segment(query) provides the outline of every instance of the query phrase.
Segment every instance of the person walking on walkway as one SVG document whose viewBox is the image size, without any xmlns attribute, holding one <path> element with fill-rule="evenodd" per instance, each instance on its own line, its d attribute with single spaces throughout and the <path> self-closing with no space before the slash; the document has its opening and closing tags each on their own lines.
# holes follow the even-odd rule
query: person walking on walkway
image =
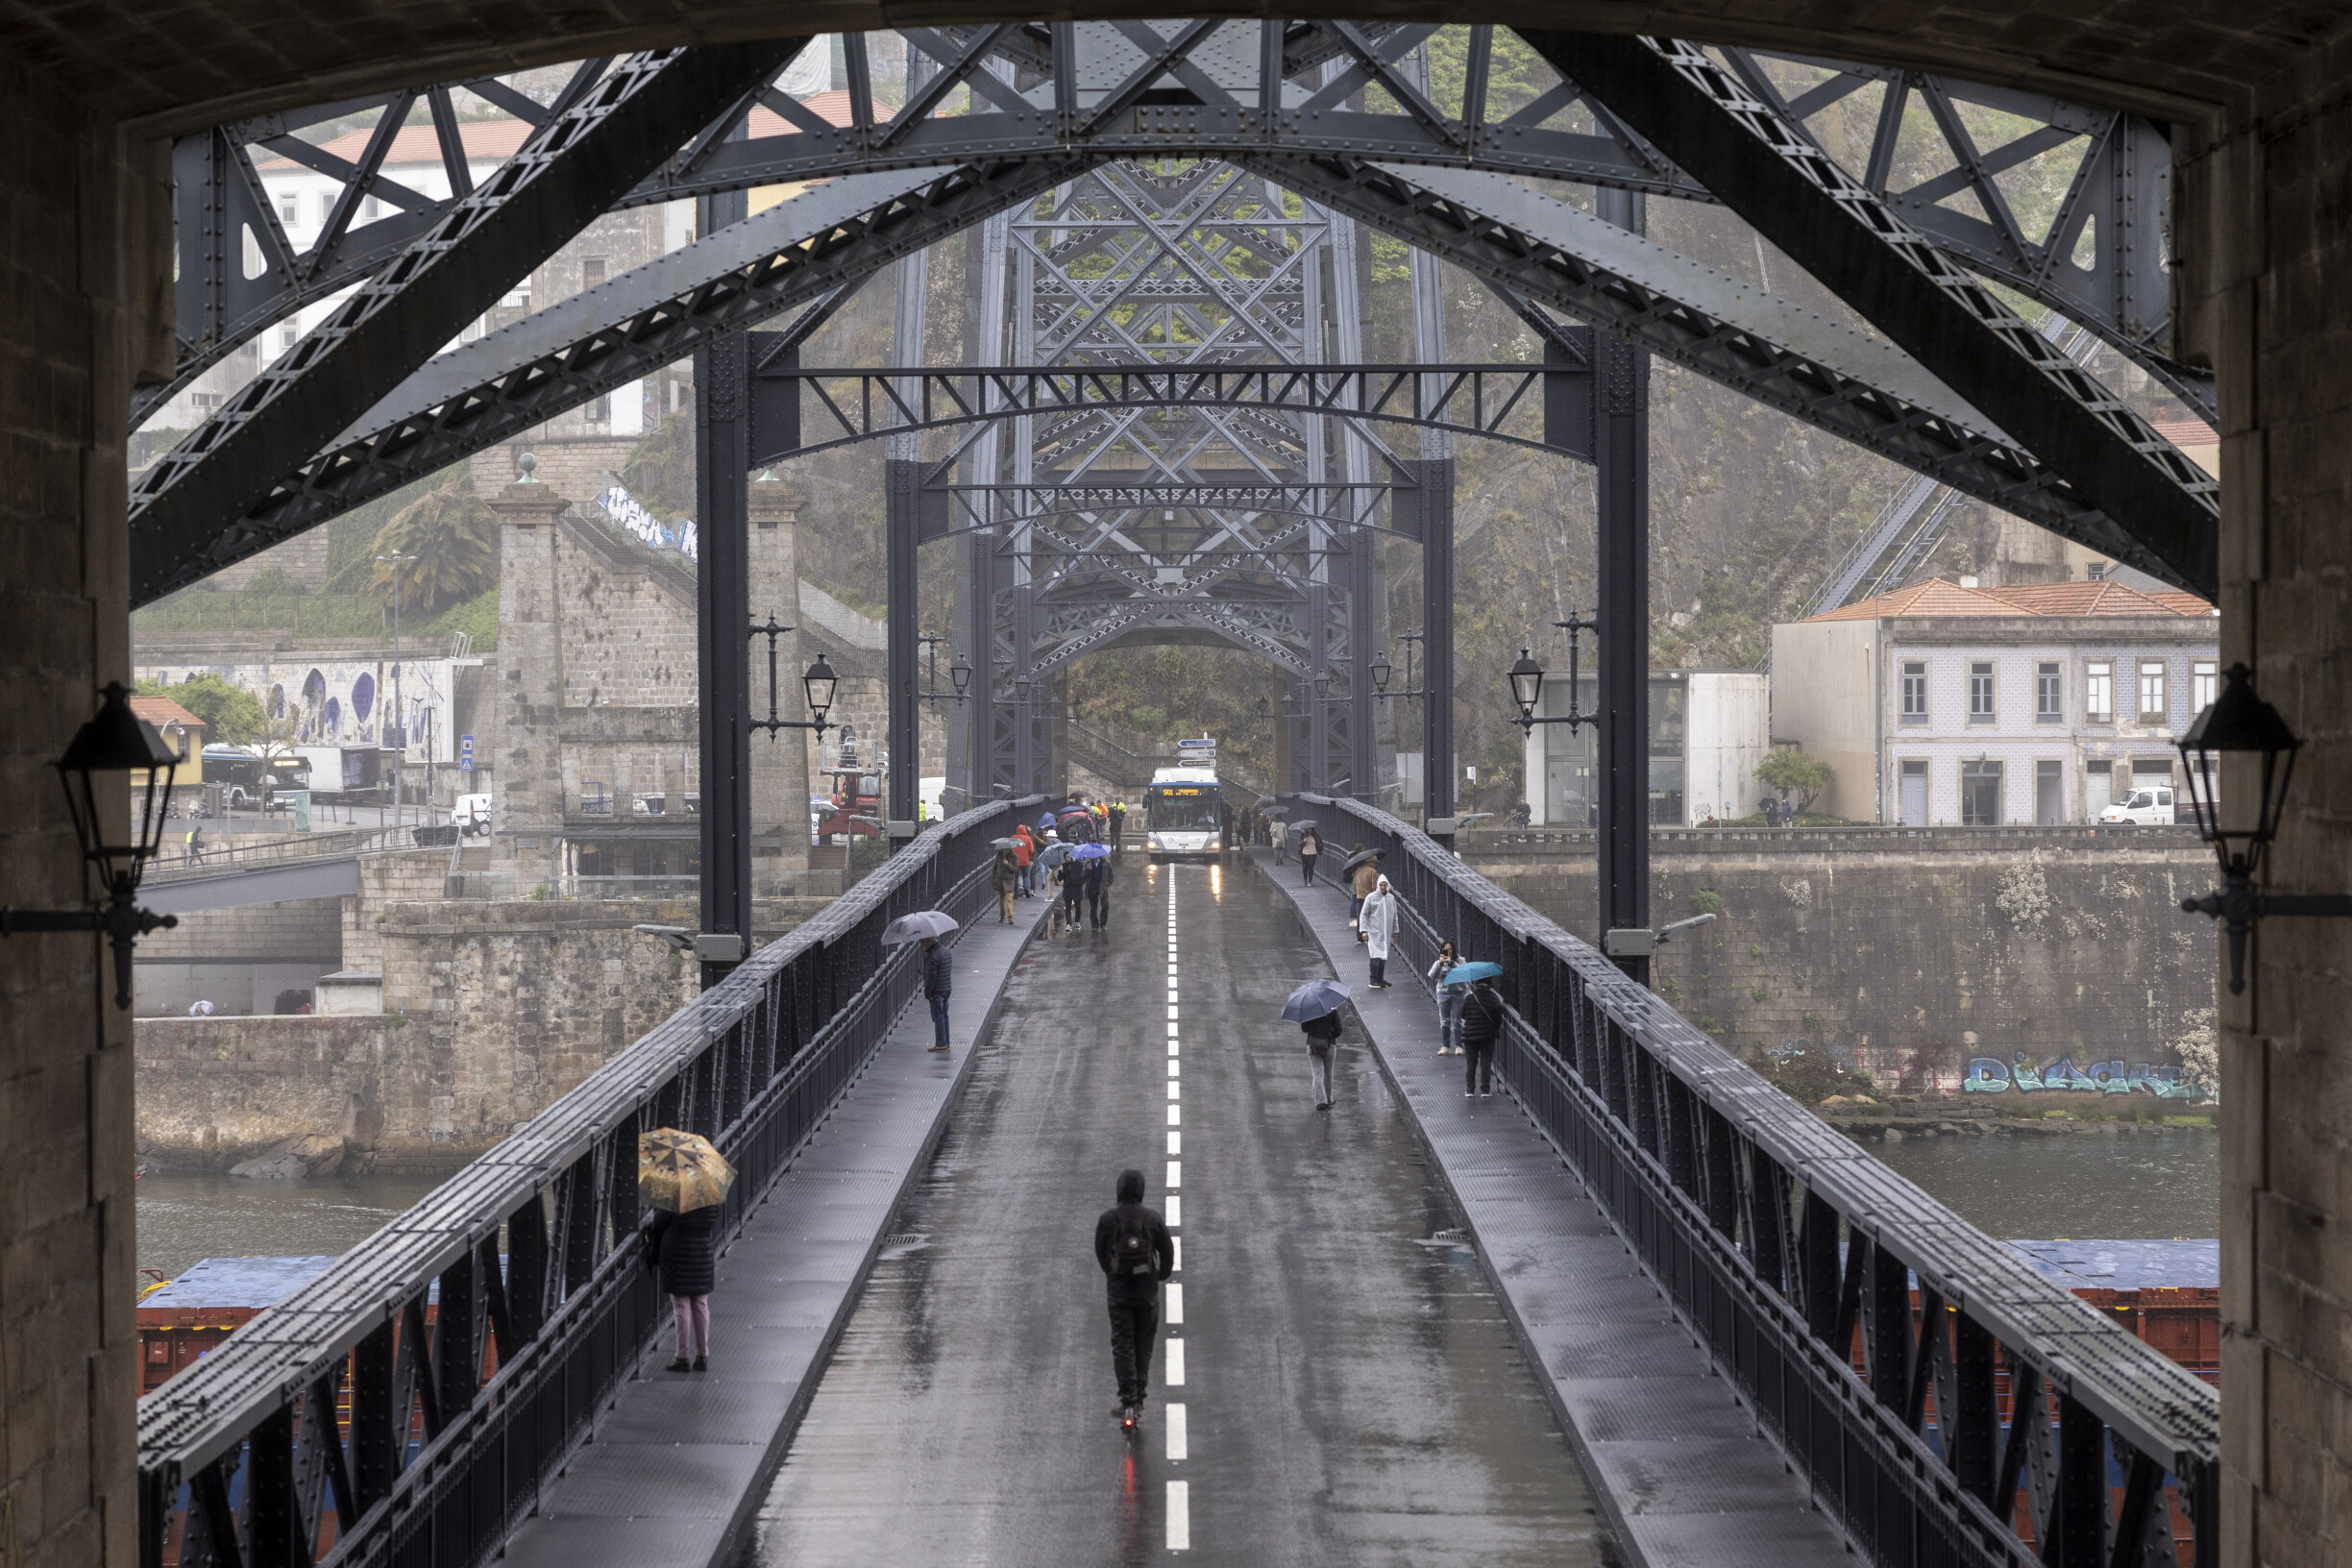
<svg viewBox="0 0 2352 1568">
<path fill-rule="evenodd" d="M 1351 905 L 1350 925 L 1355 924 L 1364 900 L 1370 895 L 1380 881 L 1380 861 L 1377 854 L 1356 866 L 1350 873 Z M 1363 847 L 1360 843 L 1351 851 L 1351 859 L 1361 852 Z"/>
<path fill-rule="evenodd" d="M 1078 928 L 1083 908 L 1088 878 L 1088 863 L 1066 857 L 1059 867 L 1062 882 L 1066 925 L 1073 932 Z"/>
<path fill-rule="evenodd" d="M 1336 1044 L 1341 1033 L 1339 1014 L 1335 1011 L 1317 1017 L 1306 1020 L 1301 1025 L 1310 1058 L 1312 1092 L 1317 1110 L 1328 1110 L 1333 1102 L 1334 1066 Z"/>
<path fill-rule="evenodd" d="M 715 1241 L 723 1207 L 711 1206 L 678 1213 L 656 1210 L 648 1237 L 645 1260 L 649 1268 L 658 1268 L 661 1287 L 670 1299 L 674 1315 L 674 1356 L 665 1369 L 672 1372 L 707 1371 L 710 1335 L 709 1296 L 715 1286 Z"/>
<path fill-rule="evenodd" d="M 1019 881 L 1020 870 L 1016 849 L 998 849 L 992 870 L 992 884 L 996 894 L 1002 923 L 1014 924 L 1013 900 Z"/>
<path fill-rule="evenodd" d="M 1108 818 L 1111 845 L 1115 852 L 1123 852 L 1124 826 L 1126 812 L 1122 802 L 1113 801 L 1108 808 Z"/>
<path fill-rule="evenodd" d="M 1472 985 L 1463 1005 L 1460 1036 L 1465 1055 L 1465 1097 L 1491 1094 L 1493 1057 L 1506 1007 L 1490 979 L 1482 978 Z"/>
<path fill-rule="evenodd" d="M 952 989 L 952 964 L 950 949 L 936 938 L 925 937 L 921 943 L 923 961 L 923 991 L 935 1027 L 935 1044 L 930 1048 L 941 1053 L 949 1050 L 949 1005 Z"/>
<path fill-rule="evenodd" d="M 1400 924 L 1400 902 L 1385 876 L 1376 876 L 1375 886 L 1363 900 L 1358 921 L 1358 939 L 1365 944 L 1369 963 L 1369 985 L 1371 989 L 1388 989 L 1384 969 Z"/>
<path fill-rule="evenodd" d="M 1111 856 L 1101 856 L 1088 861 L 1086 894 L 1091 930 L 1101 931 L 1106 928 L 1110 908 L 1110 891 L 1115 874 Z"/>
<path fill-rule="evenodd" d="M 1027 824 L 1017 824 L 1013 836 L 1017 842 L 1015 856 L 1018 870 L 1017 894 L 1024 897 L 1032 895 L 1032 866 L 1037 850 L 1036 842 Z"/>
<path fill-rule="evenodd" d="M 186 861 L 191 864 L 202 864 L 205 846 L 202 827 L 200 823 L 186 835 L 184 843 Z"/>
<path fill-rule="evenodd" d="M 1316 860 L 1321 850 L 1321 841 L 1314 825 L 1311 823 L 1304 826 L 1300 831 L 1297 846 L 1297 851 L 1302 868 L 1305 886 L 1313 884 Z"/>
<path fill-rule="evenodd" d="M 1141 1171 L 1129 1167 L 1116 1178 L 1116 1203 L 1096 1220 L 1093 1251 L 1106 1279 L 1114 1367 L 1122 1420 L 1131 1426 L 1140 1419 L 1148 1392 L 1150 1365 L 1159 1326 L 1160 1287 L 1174 1268 L 1174 1251 L 1162 1213 L 1143 1205 L 1145 1182 Z"/>
<path fill-rule="evenodd" d="M 1440 943 L 1436 958 L 1426 973 L 1433 988 L 1439 1011 L 1440 1036 L 1438 1055 L 1460 1054 L 1460 1041 L 1464 1001 L 1470 988 L 1465 984 L 1446 984 L 1443 976 L 1460 962 L 1453 942 L 1449 940 Z"/>
</svg>

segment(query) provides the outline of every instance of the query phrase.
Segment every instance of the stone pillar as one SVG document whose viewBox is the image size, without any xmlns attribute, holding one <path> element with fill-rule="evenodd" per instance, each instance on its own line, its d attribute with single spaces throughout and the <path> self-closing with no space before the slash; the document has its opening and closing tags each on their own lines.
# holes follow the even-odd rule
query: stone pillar
<svg viewBox="0 0 2352 1568">
<path fill-rule="evenodd" d="M 501 576 L 498 674 L 492 707 L 493 862 L 514 872 L 521 893 L 554 875 L 564 814 L 559 721 L 563 697 L 563 634 L 558 522 L 571 503 L 530 474 L 536 459 L 524 454 L 525 478 L 484 498 L 501 522 Z"/>
<path fill-rule="evenodd" d="M 2341 453 L 2352 422 L 2352 330 L 2341 298 L 2352 257 L 2345 193 L 2352 190 L 2352 42 L 2340 30 L 2215 125 L 2176 127 L 2175 282 L 2182 355 L 2217 371 L 2219 400 L 2221 662 L 2250 665 L 2255 686 L 2304 742 L 2264 880 L 2274 893 L 2340 893 L 2352 886 L 2352 481 Z M 2245 992 L 2217 988 L 2221 1116 L 2220 1306 L 2223 1458 L 2221 1562 L 2231 1568 L 2340 1559 L 2352 1520 L 2352 1165 L 2342 1152 L 2351 1090 L 2352 921 L 2294 917 L 2263 921 L 2248 949 Z M 2256 764 L 2224 768 L 2222 800 L 2250 801 L 2260 790 Z M 2211 923 L 2183 916 L 2184 927 L 2219 950 Z M 2181 1038 L 2195 1041 L 2200 1020 L 2184 1017 Z"/>
<path fill-rule="evenodd" d="M 804 891 L 808 863 L 809 769 L 805 731 L 784 730 L 771 736 L 754 732 L 751 741 L 751 791 L 753 892 L 756 897 L 777 896 Z M 804 490 L 769 473 L 748 484 L 750 611 L 755 625 L 773 620 L 796 627 L 800 619 L 796 559 L 797 515 L 808 500 Z M 808 718 L 800 676 L 808 661 L 796 629 L 776 638 L 773 704 L 776 718 L 797 722 Z M 758 637 L 749 641 L 751 715 L 756 721 L 770 714 L 768 638 Z"/>
</svg>

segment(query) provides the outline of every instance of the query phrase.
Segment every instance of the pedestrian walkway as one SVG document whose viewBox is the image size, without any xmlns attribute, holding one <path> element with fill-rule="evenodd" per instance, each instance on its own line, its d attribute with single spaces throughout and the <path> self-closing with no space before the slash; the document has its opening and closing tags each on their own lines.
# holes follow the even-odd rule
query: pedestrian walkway
<svg viewBox="0 0 2352 1568">
<path fill-rule="evenodd" d="M 1124 856 L 1109 931 L 1030 945 L 930 1169 L 906 1205 L 759 1514 L 753 1554 L 762 1568 L 907 1562 L 1062 1565 L 1146 1562 L 1168 1553 L 1251 1568 L 1362 1562 L 1580 1565 L 1608 1561 L 1594 1499 L 1462 1232 L 1463 1220 L 1372 1056 L 1354 1039 L 1342 1045 L 1337 1104 L 1313 1108 L 1302 1035 L 1278 1016 L 1289 989 L 1328 968 L 1288 909 L 1248 864 L 1144 866 Z M 1147 1415 L 1134 1439 L 1120 1433 L 1093 1225 L 1124 1166 L 1143 1169 L 1177 1246 Z"/>
<path fill-rule="evenodd" d="M 1578 1181 L 1498 1080 L 1493 1097 L 1465 1099 L 1463 1057 L 1436 1057 L 1436 1008 L 1407 964 L 1389 963 L 1390 991 L 1367 992 L 1365 960 L 1347 923 L 1347 894 L 1327 882 L 1304 888 L 1295 862 L 1278 867 L 1269 851 L 1253 851 L 1263 877 L 1294 904 L 1306 931 L 1358 995 L 1357 1015 L 1469 1226 L 1528 1357 L 1543 1369 L 1545 1390 L 1598 1484 L 1628 1558 L 1656 1568 L 1765 1568 L 1846 1560 L 1846 1538 L 1806 1494 Z"/>
<path fill-rule="evenodd" d="M 1004 980 L 1042 918 L 1043 900 L 1017 902 L 1017 924 L 996 924 L 992 904 L 956 942 L 950 1052 L 933 1054 L 930 1013 L 918 995 L 827 1120 L 752 1214 L 720 1260 L 712 1308 L 711 1371 L 700 1375 L 666 1373 L 671 1336 L 661 1333 L 584 1445 L 542 1494 L 538 1512 L 520 1526 L 504 1552 L 507 1568 L 712 1568 L 731 1558 L 883 1243 L 886 1225 L 940 1138 L 1001 997 Z"/>
</svg>

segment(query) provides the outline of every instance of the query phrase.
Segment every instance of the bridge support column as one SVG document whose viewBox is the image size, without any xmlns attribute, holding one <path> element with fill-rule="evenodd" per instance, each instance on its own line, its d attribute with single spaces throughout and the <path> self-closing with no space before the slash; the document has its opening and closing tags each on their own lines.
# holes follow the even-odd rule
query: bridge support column
<svg viewBox="0 0 2352 1568">
<path fill-rule="evenodd" d="M 698 625 L 701 929 L 704 935 L 733 935 L 741 940 L 737 960 L 703 963 L 702 977 L 706 988 L 724 976 L 747 948 L 751 931 L 751 857 L 748 654 L 749 603 L 748 466 L 750 448 L 747 346 L 741 331 L 719 333 L 696 353 L 698 569 Z M 747 216 L 747 196 L 737 191 L 698 199 L 698 231 L 708 233 Z"/>
<path fill-rule="evenodd" d="M 1424 820 L 1438 844 L 1451 849 L 1455 813 L 1454 674 L 1454 461 L 1450 458 L 1425 458 L 1418 466 L 1418 501 L 1423 558 L 1423 766 Z"/>
<path fill-rule="evenodd" d="M 920 762 L 920 708 L 918 651 L 919 462 L 895 457 L 885 460 L 886 608 L 888 704 L 887 742 L 889 751 L 886 813 L 893 848 L 912 836 L 918 813 Z"/>
<path fill-rule="evenodd" d="M 1649 635 L 1648 355 L 1620 338 L 1593 333 L 1596 376 L 1593 450 L 1597 466 L 1599 619 L 1599 929 L 1603 932 L 1649 927 L 1648 755 Z M 1638 194 L 1605 189 L 1597 193 L 1599 215 L 1637 233 L 1644 229 L 1643 199 Z M 1646 984 L 1651 970 L 1647 955 L 1611 956 L 1629 976 Z"/>
</svg>

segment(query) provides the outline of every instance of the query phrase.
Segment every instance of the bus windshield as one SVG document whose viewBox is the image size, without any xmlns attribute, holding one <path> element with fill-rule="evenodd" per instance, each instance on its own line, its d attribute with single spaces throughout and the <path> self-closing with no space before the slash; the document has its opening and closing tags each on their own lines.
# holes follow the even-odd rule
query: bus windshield
<svg viewBox="0 0 2352 1568">
<path fill-rule="evenodd" d="M 1153 786 L 1148 795 L 1148 830 L 1155 833 L 1216 832 L 1220 830 L 1220 795 L 1217 786 L 1206 784 Z"/>
</svg>

